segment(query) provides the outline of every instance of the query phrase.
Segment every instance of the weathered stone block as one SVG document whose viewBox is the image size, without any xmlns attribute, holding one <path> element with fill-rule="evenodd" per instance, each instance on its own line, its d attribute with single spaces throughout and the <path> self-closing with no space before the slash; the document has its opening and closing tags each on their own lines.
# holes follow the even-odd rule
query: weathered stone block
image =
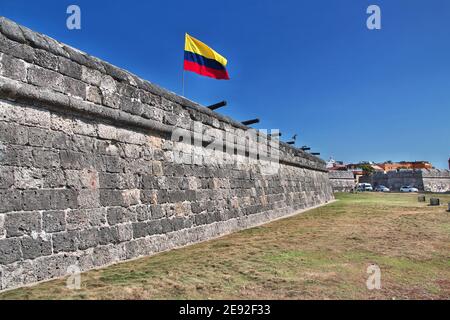
<svg viewBox="0 0 450 320">
<path fill-rule="evenodd" d="M 79 207 L 78 202 L 78 193 L 74 190 L 66 189 L 62 189 L 64 190 L 53 190 L 50 197 L 51 201 L 51 209 L 57 210 L 66 209 L 68 208 L 75 209 Z"/>
<path fill-rule="evenodd" d="M 63 57 L 59 57 L 59 72 L 67 76 L 80 80 L 82 79 L 82 67 L 78 64 L 70 60 Z"/>
<path fill-rule="evenodd" d="M 61 91 L 61 87 L 63 82 L 63 76 L 56 72 L 35 66 L 31 66 L 28 70 L 27 77 L 28 82 L 34 85 L 41 87 L 48 87 L 52 89 L 57 91 Z"/>
<path fill-rule="evenodd" d="M 119 109 L 122 103 L 122 101 L 121 96 L 115 93 L 103 90 L 102 92 L 103 100 L 103 104 L 108 107 L 115 109 Z"/>
<path fill-rule="evenodd" d="M 12 21 L 6 18 L 2 17 L 0 17 L 0 32 L 7 36 L 9 38 L 20 43 L 25 43 L 25 38 L 22 31 L 19 26 L 19 25 Z"/>
<path fill-rule="evenodd" d="M 100 194 L 99 190 L 93 190 L 86 189 L 78 191 L 78 203 L 79 207 L 83 209 L 96 208 L 100 207 Z"/>
<path fill-rule="evenodd" d="M 122 196 L 126 206 L 128 207 L 131 206 L 136 205 L 141 203 L 140 196 L 140 190 L 136 189 L 132 189 L 134 190 L 126 190 L 122 191 Z"/>
<path fill-rule="evenodd" d="M 7 143 L 25 145 L 28 143 L 28 130 L 26 127 L 22 126 L 18 126 L 17 124 L 7 123 L 0 122 L 0 141 L 5 144 Z"/>
<path fill-rule="evenodd" d="M 81 80 L 87 83 L 94 85 L 98 87 L 101 85 L 102 79 L 102 73 L 97 70 L 91 69 L 84 66 L 82 66 L 82 71 Z M 113 86 L 111 89 L 114 90 Z"/>
<path fill-rule="evenodd" d="M 51 256 L 42 257 L 33 261 L 32 265 L 33 267 L 29 274 L 32 274 L 37 279 L 34 281 L 41 281 L 51 279 L 51 278 L 67 276 L 69 275 L 68 271 L 69 267 L 77 265 L 77 257 L 65 254 L 59 254 Z"/>
<path fill-rule="evenodd" d="M 96 209 L 71 210 L 66 213 L 67 228 L 69 230 L 77 230 L 94 227 L 103 226 L 106 224 L 106 208 L 100 208 Z"/>
<path fill-rule="evenodd" d="M 25 237 L 21 239 L 21 248 L 23 256 L 23 259 L 34 259 L 38 257 L 52 255 L 52 249 L 51 242 L 45 240 L 40 237 L 35 238 L 29 237 Z"/>
<path fill-rule="evenodd" d="M 63 211 L 47 211 L 42 214 L 42 218 L 43 230 L 48 233 L 52 233 L 59 232 L 66 230 L 66 223 L 65 212 Z"/>
<path fill-rule="evenodd" d="M 122 193 L 122 191 L 112 190 L 100 190 L 100 203 L 104 206 L 119 206 L 126 207 L 127 205 L 123 198 Z"/>
<path fill-rule="evenodd" d="M 165 215 L 165 213 L 161 205 L 152 205 L 151 208 L 151 218 L 152 220 L 156 220 L 164 217 Z"/>
<path fill-rule="evenodd" d="M 14 179 L 14 170 L 13 168 L 5 167 L 0 167 L 0 189 L 7 189 L 11 188 L 14 184 L 15 180 Z"/>
<path fill-rule="evenodd" d="M 28 141 L 29 145 L 36 147 L 42 147 L 51 148 L 53 144 L 53 135 L 47 130 L 45 130 L 37 128 L 30 128 L 28 131 Z"/>
<path fill-rule="evenodd" d="M 27 66 L 25 62 L 21 60 L 12 57 L 6 54 L 3 54 L 0 63 L 1 66 L 0 71 L 0 75 L 14 80 L 18 80 L 26 83 L 27 75 Z"/>
<path fill-rule="evenodd" d="M 158 191 L 154 190 L 145 190 L 141 191 L 141 199 L 142 203 L 147 204 L 158 204 Z"/>
<path fill-rule="evenodd" d="M 120 242 L 119 231 L 118 233 L 118 229 L 115 225 L 115 227 L 103 227 L 99 229 L 99 244 L 101 245 L 116 244 Z"/>
<path fill-rule="evenodd" d="M 41 220 L 41 216 L 39 212 L 36 211 L 32 212 L 22 212 L 10 213 L 6 215 L 5 220 L 5 224 L 6 234 L 8 238 L 13 237 L 19 237 L 24 235 L 28 235 L 37 234 L 41 232 L 42 228 Z"/>
<path fill-rule="evenodd" d="M 107 209 L 107 218 L 108 222 L 111 226 L 123 223 L 132 222 L 136 221 L 136 212 L 133 210 L 127 208 L 119 207 L 111 207 Z"/>
<path fill-rule="evenodd" d="M 20 44 L 15 42 L 8 39 L 2 34 L 0 34 L 0 46 L 1 44 L 0 51 L 1 51 L 14 57 L 24 60 L 29 63 L 33 63 L 34 59 L 34 49 L 29 46 L 25 44 Z"/>
<path fill-rule="evenodd" d="M 159 221 L 161 225 L 161 232 L 164 233 L 168 233 L 174 231 L 174 227 L 171 219 L 163 219 Z"/>
<path fill-rule="evenodd" d="M 77 250 L 78 249 L 79 239 L 79 233 L 76 231 L 70 231 L 66 232 L 58 233 L 52 235 L 53 249 L 54 253 L 65 252 L 72 252 Z"/>
<path fill-rule="evenodd" d="M 106 171 L 109 173 L 123 173 L 125 168 L 126 164 L 120 157 L 106 156 L 104 156 L 103 159 L 106 167 Z"/>
<path fill-rule="evenodd" d="M 64 150 L 60 152 L 60 161 L 62 168 L 67 169 L 79 170 L 83 169 L 87 169 L 92 167 L 88 160 L 89 160 L 85 154 L 79 152 L 69 151 Z"/>
<path fill-rule="evenodd" d="M 133 238 L 136 239 L 148 236 L 149 234 L 149 230 L 148 223 L 146 222 L 137 222 L 139 223 L 134 223 L 132 224 L 133 232 Z"/>
<path fill-rule="evenodd" d="M 161 220 L 155 220 L 153 221 L 149 221 L 148 224 L 148 233 L 149 235 L 153 235 L 162 234 L 163 233 L 162 228 Z"/>
<path fill-rule="evenodd" d="M 21 258 L 20 242 L 19 239 L 0 239 L 0 263 L 1 265 L 5 265 L 13 263 L 20 260 Z"/>
<path fill-rule="evenodd" d="M 86 97 L 88 101 L 92 102 L 96 104 L 100 104 L 100 106 L 103 102 L 103 96 L 101 91 L 98 87 L 92 86 L 88 86 L 87 91 Z"/>
<path fill-rule="evenodd" d="M 54 71 L 58 71 L 58 66 L 59 62 L 58 57 L 51 53 L 47 51 L 39 49 L 35 49 L 35 51 L 34 64 L 35 64 L 44 68 L 53 70 Z"/>
<path fill-rule="evenodd" d="M 79 247 L 78 245 L 79 250 L 85 250 L 87 249 L 96 247 L 99 243 L 100 238 L 99 237 L 99 233 L 98 229 L 90 229 L 86 230 L 80 231 L 79 236 Z"/>
<path fill-rule="evenodd" d="M 16 190 L 0 190 L 0 213 L 5 212 L 15 211 L 19 211 L 22 210 L 22 194 L 20 191 Z"/>
<path fill-rule="evenodd" d="M 58 153 L 52 150 L 44 149 L 33 149 L 32 151 L 34 166 L 40 168 L 44 168 L 49 169 L 56 168 L 60 166 L 60 159 Z"/>
<path fill-rule="evenodd" d="M 69 95 L 82 98 L 82 99 L 86 99 L 87 88 L 86 84 L 78 80 L 73 79 L 69 77 L 63 77 L 61 84 L 60 91 Z"/>
<path fill-rule="evenodd" d="M 118 230 L 119 240 L 120 242 L 124 242 L 129 241 L 133 239 L 133 229 L 132 224 L 123 224 L 117 226 Z"/>
</svg>

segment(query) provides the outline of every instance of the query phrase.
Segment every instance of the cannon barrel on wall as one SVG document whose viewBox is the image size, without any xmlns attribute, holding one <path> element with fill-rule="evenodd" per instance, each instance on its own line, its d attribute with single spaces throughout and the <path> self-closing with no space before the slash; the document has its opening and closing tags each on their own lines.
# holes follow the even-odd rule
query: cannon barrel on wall
<svg viewBox="0 0 450 320">
<path fill-rule="evenodd" d="M 224 101 L 217 103 L 207 107 L 209 109 L 213 111 L 223 107 L 227 106 L 227 101 Z"/>
<path fill-rule="evenodd" d="M 282 135 L 282 133 L 280 132 L 276 133 L 272 133 L 267 136 L 271 137 L 281 137 Z"/>
<path fill-rule="evenodd" d="M 254 119 L 245 121 L 242 122 L 243 125 L 247 126 L 260 123 L 260 119 L 258 118 Z"/>
</svg>

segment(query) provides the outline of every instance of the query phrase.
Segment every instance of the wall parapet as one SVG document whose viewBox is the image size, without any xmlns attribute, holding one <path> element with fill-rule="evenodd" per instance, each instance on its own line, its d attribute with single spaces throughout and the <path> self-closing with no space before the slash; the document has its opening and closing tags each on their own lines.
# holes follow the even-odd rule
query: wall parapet
<svg viewBox="0 0 450 320">
<path fill-rule="evenodd" d="M 110 120 L 123 122 L 129 125 L 151 129 L 156 129 L 169 134 L 174 127 L 190 129 L 191 119 L 225 132 L 232 130 L 246 131 L 250 128 L 226 116 L 220 114 L 138 77 L 138 76 L 44 35 L 37 33 L 6 18 L 0 16 L 0 51 L 5 64 L 11 65 L 12 79 L 0 78 L 0 93 L 5 99 L 32 101 L 43 99 L 45 107 L 63 107 L 90 115 L 100 116 Z M 325 163 L 322 159 L 280 141 L 279 146 L 283 163 L 326 172 Z M 14 73 L 20 72 L 24 69 L 27 74 L 20 77 L 14 77 Z M 160 102 L 162 109 L 154 108 Z M 140 121 L 137 117 L 144 118 Z"/>
</svg>

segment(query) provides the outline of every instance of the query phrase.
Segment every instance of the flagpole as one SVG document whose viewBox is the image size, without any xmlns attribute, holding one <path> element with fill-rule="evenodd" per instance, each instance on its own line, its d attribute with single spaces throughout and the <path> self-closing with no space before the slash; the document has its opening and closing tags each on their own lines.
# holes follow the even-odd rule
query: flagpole
<svg viewBox="0 0 450 320">
<path fill-rule="evenodd" d="M 183 67 L 182 80 L 182 95 L 184 98 L 185 94 L 185 71 Z"/>
</svg>

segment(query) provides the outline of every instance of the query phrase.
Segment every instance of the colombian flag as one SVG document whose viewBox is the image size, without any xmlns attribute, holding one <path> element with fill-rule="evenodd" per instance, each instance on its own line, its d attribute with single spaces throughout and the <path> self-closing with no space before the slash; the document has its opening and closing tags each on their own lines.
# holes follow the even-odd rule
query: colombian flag
<svg viewBox="0 0 450 320">
<path fill-rule="evenodd" d="M 205 76 L 221 80 L 229 80 L 230 78 L 226 69 L 227 59 L 222 56 L 212 49 L 200 41 L 186 34 L 185 53 L 184 66 L 184 70 L 193 72 Z"/>
</svg>

